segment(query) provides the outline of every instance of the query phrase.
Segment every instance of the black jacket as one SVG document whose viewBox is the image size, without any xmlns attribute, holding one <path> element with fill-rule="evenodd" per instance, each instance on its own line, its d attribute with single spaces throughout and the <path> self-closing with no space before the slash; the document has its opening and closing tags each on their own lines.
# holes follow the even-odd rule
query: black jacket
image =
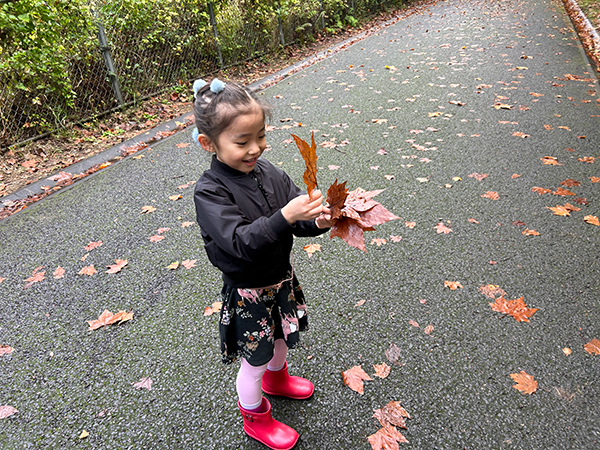
<svg viewBox="0 0 600 450">
<path fill-rule="evenodd" d="M 294 198 L 305 193 L 283 172 L 264 159 L 259 159 L 253 171 L 248 174 L 235 170 L 213 157 L 210 170 L 205 171 L 197 183 L 194 195 L 197 217 L 205 244 L 205 249 L 212 264 L 222 271 L 224 283 L 234 287 L 255 288 L 272 285 L 284 279 L 290 267 L 289 259 L 294 236 L 317 236 L 327 231 L 316 226 L 315 221 L 299 221 L 290 226 L 281 213 L 281 208 Z"/>
</svg>

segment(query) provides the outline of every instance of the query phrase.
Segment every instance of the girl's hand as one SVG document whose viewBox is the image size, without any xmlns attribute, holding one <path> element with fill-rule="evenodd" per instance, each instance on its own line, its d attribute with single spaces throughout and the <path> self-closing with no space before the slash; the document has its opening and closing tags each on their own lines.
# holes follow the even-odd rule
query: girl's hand
<svg viewBox="0 0 600 450">
<path fill-rule="evenodd" d="M 325 207 L 324 206 L 322 214 L 315 219 L 315 222 L 318 228 L 322 229 L 327 228 L 331 228 L 333 225 L 333 221 L 331 218 L 331 212 L 329 208 Z"/>
<path fill-rule="evenodd" d="M 283 216 L 290 225 L 294 224 L 297 221 L 311 220 L 317 218 L 322 214 L 324 209 L 323 204 L 323 198 L 321 192 L 318 190 L 314 190 L 312 194 L 313 200 L 310 199 L 308 195 L 303 195 L 295 198 L 282 208 L 281 212 Z"/>
</svg>

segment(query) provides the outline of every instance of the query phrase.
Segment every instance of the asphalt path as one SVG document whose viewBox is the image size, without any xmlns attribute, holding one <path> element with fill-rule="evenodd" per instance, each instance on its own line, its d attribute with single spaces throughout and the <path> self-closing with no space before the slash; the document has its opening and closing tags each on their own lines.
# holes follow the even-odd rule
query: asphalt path
<svg viewBox="0 0 600 450">
<path fill-rule="evenodd" d="M 276 107 L 268 138 L 271 148 L 263 155 L 302 184 L 303 163 L 289 133 L 309 139 L 312 130 L 319 145 L 319 183 L 323 190 L 337 178 L 351 188 L 386 189 L 376 199 L 401 218 L 365 234 L 367 253 L 356 250 L 337 238 L 296 239 L 294 261 L 309 302 L 310 328 L 289 358 L 290 372 L 311 378 L 317 390 L 308 402 L 272 398 L 274 416 L 300 432 L 299 449 L 369 449 L 367 438 L 381 428 L 372 411 L 396 400 L 412 415 L 402 433 L 411 442 L 401 447 L 420 449 L 595 449 L 600 447 L 600 356 L 587 352 L 583 346 L 600 335 L 600 227 L 584 222 L 584 216 L 600 216 L 600 165 L 600 110 L 598 84 L 560 2 L 546 0 L 497 2 L 442 0 L 260 93 Z M 191 130 L 183 131 L 0 222 L 0 343 L 15 350 L 0 357 L 0 405 L 10 405 L 20 412 L 0 421 L 0 445 L 6 449 L 89 448 L 174 449 L 264 449 L 243 433 L 235 396 L 236 365 L 225 367 L 219 361 L 217 315 L 204 316 L 205 307 L 218 300 L 220 277 L 205 256 L 198 226 L 194 223 L 193 184 L 209 164 L 209 157 L 191 143 Z M 538 308 L 528 324 L 494 311 L 480 287 L 497 285 L 510 301 L 522 297 L 528 307 Z M 359 364 L 371 375 L 384 362 L 392 366 L 388 377 L 366 382 L 363 396 L 343 385 L 341 372 Z M 134 320 L 88 332 L 88 323 L 105 311 L 133 310 Z M 539 383 L 531 395 L 515 390 L 512 375 L 524 371 Z M 561 217 L 548 208 L 568 203 L 582 209 Z M 119 273 L 104 273 L 118 258 L 129 262 Z M 392 343 L 401 350 L 396 365 L 385 356 Z M 168 269 L 168 264 L 196 259 L 195 267 Z M 311 242 L 322 246 L 310 259 L 302 247 Z M 152 379 L 151 390 L 133 386 L 144 378 Z M 45 278 L 26 287 L 36 268 Z M 80 276 L 79 271 L 92 264 L 98 273 Z M 451 230 L 446 235 L 433 228 L 441 222 Z M 461 282 L 455 291 L 445 286 L 446 281 Z M 103 245 L 87 251 L 84 246 L 101 240 Z M 52 275 L 59 266 L 66 271 L 61 279 Z M 535 186 L 551 190 L 543 195 L 532 191 Z M 559 195 L 561 187 L 576 195 Z"/>
</svg>

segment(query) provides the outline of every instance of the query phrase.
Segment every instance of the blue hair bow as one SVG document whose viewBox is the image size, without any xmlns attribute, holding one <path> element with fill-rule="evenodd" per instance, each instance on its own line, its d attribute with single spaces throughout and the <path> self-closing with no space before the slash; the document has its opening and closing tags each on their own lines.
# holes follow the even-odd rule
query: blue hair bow
<svg viewBox="0 0 600 450">
<path fill-rule="evenodd" d="M 193 140 L 196 145 L 200 145 L 198 139 L 199 135 L 199 131 L 198 131 L 197 127 L 195 127 L 192 132 L 192 136 Z"/>
</svg>

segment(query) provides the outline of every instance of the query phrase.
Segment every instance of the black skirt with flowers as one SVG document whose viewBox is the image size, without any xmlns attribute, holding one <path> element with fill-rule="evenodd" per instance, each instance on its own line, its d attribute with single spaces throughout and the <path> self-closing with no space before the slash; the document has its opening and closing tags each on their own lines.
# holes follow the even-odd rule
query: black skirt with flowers
<svg viewBox="0 0 600 450">
<path fill-rule="evenodd" d="M 261 289 L 240 289 L 224 284 L 221 294 L 222 304 L 219 324 L 222 358 L 223 363 L 229 364 L 239 358 L 245 358 L 252 366 L 259 366 L 268 363 L 273 357 L 274 343 L 276 339 L 284 339 L 288 348 L 294 348 L 299 342 L 299 332 L 308 329 L 307 313 L 304 295 L 296 277 L 290 273 L 289 279 L 282 282 L 281 286 Z"/>
</svg>

